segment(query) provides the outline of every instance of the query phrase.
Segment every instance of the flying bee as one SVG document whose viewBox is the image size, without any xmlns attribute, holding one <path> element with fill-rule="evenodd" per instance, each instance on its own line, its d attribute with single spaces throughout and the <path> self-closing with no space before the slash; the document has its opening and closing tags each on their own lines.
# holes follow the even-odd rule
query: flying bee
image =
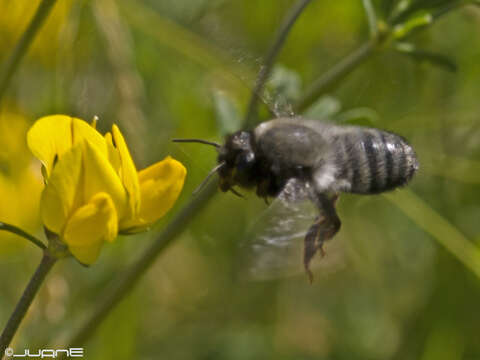
<svg viewBox="0 0 480 360">
<path fill-rule="evenodd" d="M 335 202 L 341 192 L 369 195 L 384 192 L 406 185 L 411 179 L 419 167 L 415 152 L 405 139 L 393 133 L 373 128 L 354 126 L 342 126 L 316 120 L 310 120 L 299 117 L 275 119 L 262 123 L 251 131 L 239 131 L 229 135 L 223 145 L 196 139 L 176 139 L 177 142 L 199 142 L 214 145 L 218 151 L 218 164 L 210 173 L 201 186 L 216 172 L 219 176 L 219 187 L 223 192 L 230 191 L 236 192 L 233 187 L 237 186 L 248 189 L 256 189 L 256 194 L 265 199 L 273 197 L 301 212 L 300 201 L 306 199 L 312 204 L 318 213 L 304 235 L 303 264 L 311 282 L 313 277 L 310 267 L 310 263 L 316 253 L 324 254 L 323 245 L 339 231 L 341 223 L 335 208 Z M 290 239 L 283 237 L 281 242 L 274 240 L 282 237 L 278 236 L 274 239 L 265 240 L 262 245 L 270 244 L 285 247 Z M 286 228 L 285 217 L 277 217 L 278 226 Z"/>
</svg>

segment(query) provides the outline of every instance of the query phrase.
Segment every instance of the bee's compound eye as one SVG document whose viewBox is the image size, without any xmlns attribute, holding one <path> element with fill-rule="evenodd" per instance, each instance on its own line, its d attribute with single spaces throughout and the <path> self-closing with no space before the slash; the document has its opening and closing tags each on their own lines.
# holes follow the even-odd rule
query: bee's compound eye
<svg viewBox="0 0 480 360">
<path fill-rule="evenodd" d="M 239 171 L 244 170 L 249 168 L 253 165 L 255 161 L 255 157 L 254 153 L 249 151 L 250 152 L 245 152 L 240 154 L 237 158 L 236 166 Z"/>
</svg>

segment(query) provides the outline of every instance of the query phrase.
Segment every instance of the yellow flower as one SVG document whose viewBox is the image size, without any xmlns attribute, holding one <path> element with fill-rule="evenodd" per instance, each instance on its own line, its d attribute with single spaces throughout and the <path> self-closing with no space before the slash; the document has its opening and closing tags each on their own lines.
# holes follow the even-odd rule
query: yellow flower
<svg viewBox="0 0 480 360">
<path fill-rule="evenodd" d="M 112 242 L 119 232 L 132 232 L 144 229 L 165 214 L 173 206 L 181 191 L 187 171 L 181 163 L 169 157 L 137 173 L 136 169 L 123 136 L 117 126 L 113 125 L 112 132 L 102 136 L 94 127 L 82 120 L 64 115 L 53 115 L 39 119 L 30 129 L 27 136 L 28 145 L 34 155 L 42 162 L 46 185 L 43 191 L 40 206 L 41 217 L 44 225 L 48 230 L 58 235 L 60 240 L 65 243 L 74 257 L 84 264 L 92 264 L 98 257 L 104 241 Z"/>
</svg>

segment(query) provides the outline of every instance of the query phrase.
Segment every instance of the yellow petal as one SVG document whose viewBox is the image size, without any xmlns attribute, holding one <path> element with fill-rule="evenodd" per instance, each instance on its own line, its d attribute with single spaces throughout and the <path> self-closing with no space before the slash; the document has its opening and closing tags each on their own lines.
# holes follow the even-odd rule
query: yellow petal
<svg viewBox="0 0 480 360">
<path fill-rule="evenodd" d="M 83 120 L 65 115 L 52 115 L 43 117 L 36 121 L 27 134 L 27 142 L 30 149 L 34 155 L 41 161 L 45 168 L 47 176 L 50 176 L 55 161 L 61 158 L 71 147 L 80 143 L 87 139 L 100 152 L 107 155 L 107 147 L 103 136 L 99 133 L 93 127 Z"/>
<path fill-rule="evenodd" d="M 62 155 L 71 148 L 72 141 L 71 138 L 71 117 L 64 115 L 53 115 L 49 116 L 43 117 L 36 121 L 27 133 L 27 144 L 34 156 L 38 158 L 45 167 L 47 175 L 50 175 L 55 158 Z"/>
<path fill-rule="evenodd" d="M 107 156 L 107 145 L 103 136 L 90 124 L 83 120 L 75 118 L 71 118 L 72 120 L 72 146 L 81 143 L 86 139 L 95 149 L 95 150 L 104 156 Z"/>
<path fill-rule="evenodd" d="M 128 201 L 128 197 L 126 192 L 119 177 L 106 157 L 99 153 L 89 141 L 84 141 L 82 145 L 83 151 L 83 158 L 84 180 L 83 186 L 84 202 L 86 201 L 97 193 L 104 192 L 109 194 L 116 208 L 118 214 L 118 218 L 122 219 L 125 215 L 129 213 Z"/>
<path fill-rule="evenodd" d="M 119 129 L 116 125 L 113 125 L 112 130 L 113 136 L 113 140 L 118 151 L 121 163 L 120 176 L 128 194 L 131 213 L 131 217 L 136 217 L 140 208 L 140 190 L 137 172 L 126 143 Z"/>
<path fill-rule="evenodd" d="M 97 193 L 91 198 L 87 204 L 77 209 L 68 222 L 63 235 L 62 240 L 67 244 L 72 255 L 82 263 L 88 265 L 94 263 L 98 257 L 104 241 L 112 242 L 116 238 L 118 230 L 118 224 L 117 213 L 113 202 L 110 196 L 106 193 Z"/>
<path fill-rule="evenodd" d="M 117 174 L 120 172 L 121 164 L 120 156 L 118 150 L 114 147 L 112 136 L 110 132 L 107 132 L 104 137 L 107 146 L 107 150 L 108 158 L 114 169 L 117 173 Z"/>
<path fill-rule="evenodd" d="M 141 195 L 141 205 L 138 218 L 122 223 L 120 228 L 125 229 L 151 224 L 163 216 L 173 205 L 177 199 L 183 187 L 186 174 L 186 169 L 181 163 L 168 156 L 163 160 L 139 172 L 139 176 Z"/>
<path fill-rule="evenodd" d="M 50 230 L 58 234 L 61 233 L 67 220 L 80 201 L 81 193 L 82 148 L 79 145 L 64 154 L 61 160 L 58 161 L 42 194 L 40 205 L 41 218 L 45 226 Z"/>
</svg>

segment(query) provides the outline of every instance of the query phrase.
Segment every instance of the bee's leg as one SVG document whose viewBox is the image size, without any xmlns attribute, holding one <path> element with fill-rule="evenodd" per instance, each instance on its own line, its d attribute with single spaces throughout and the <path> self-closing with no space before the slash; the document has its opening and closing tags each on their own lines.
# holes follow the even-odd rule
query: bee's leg
<svg viewBox="0 0 480 360">
<path fill-rule="evenodd" d="M 270 181 L 269 179 L 265 179 L 263 180 L 257 184 L 257 188 L 256 193 L 258 197 L 263 198 L 267 206 L 268 204 L 269 206 L 268 195 L 268 190 L 270 187 Z"/>
<path fill-rule="evenodd" d="M 312 225 L 307 232 L 304 242 L 304 264 L 305 270 L 311 283 L 313 280 L 313 275 L 310 269 L 310 263 L 318 249 L 323 257 L 325 254 L 323 247 L 324 242 L 330 239 L 340 230 L 341 222 L 335 210 L 335 203 L 337 196 L 330 198 L 324 195 L 319 195 L 317 199 L 321 214 Z"/>
<path fill-rule="evenodd" d="M 304 240 L 304 266 L 310 282 L 311 284 L 313 281 L 313 274 L 310 269 L 310 263 L 314 256 L 317 250 L 317 237 L 320 231 L 319 230 L 320 225 L 319 218 L 317 218 L 312 226 L 308 230 Z"/>
</svg>

